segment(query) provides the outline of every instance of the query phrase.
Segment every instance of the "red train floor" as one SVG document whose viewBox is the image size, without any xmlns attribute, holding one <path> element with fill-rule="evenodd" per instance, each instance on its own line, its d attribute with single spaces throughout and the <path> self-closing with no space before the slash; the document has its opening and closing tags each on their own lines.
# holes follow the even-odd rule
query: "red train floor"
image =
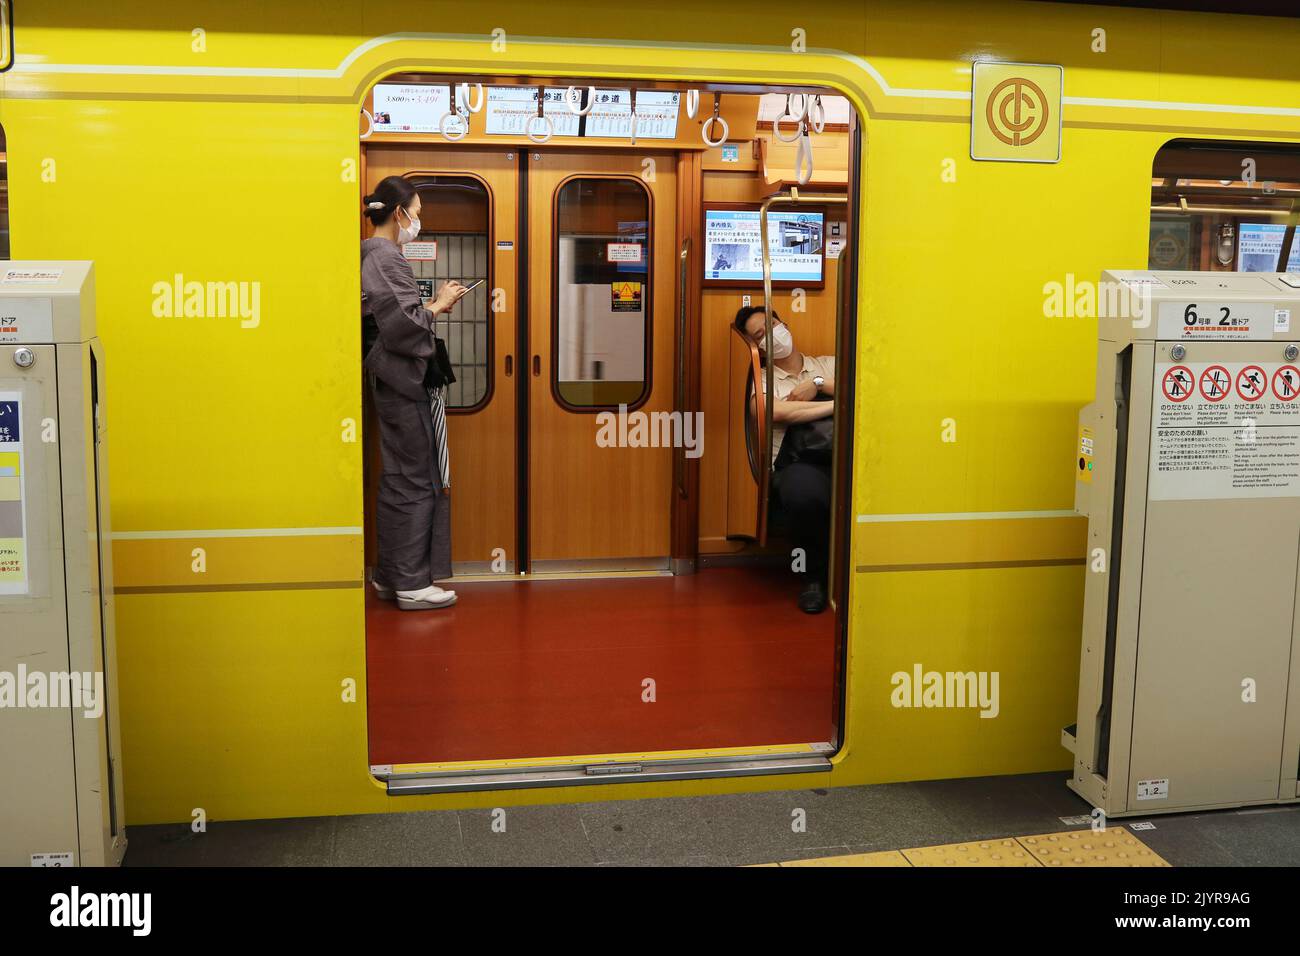
<svg viewBox="0 0 1300 956">
<path fill-rule="evenodd" d="M 670 750 L 815 742 L 831 740 L 835 623 L 831 612 L 809 617 L 795 607 L 797 584 L 791 574 L 763 569 L 717 568 L 687 576 L 457 583 L 458 606 L 445 611 L 403 612 L 369 594 L 367 608 L 367 659 L 370 763 L 387 764 Z M 643 680 L 654 680 L 654 703 L 643 702 Z"/>
</svg>

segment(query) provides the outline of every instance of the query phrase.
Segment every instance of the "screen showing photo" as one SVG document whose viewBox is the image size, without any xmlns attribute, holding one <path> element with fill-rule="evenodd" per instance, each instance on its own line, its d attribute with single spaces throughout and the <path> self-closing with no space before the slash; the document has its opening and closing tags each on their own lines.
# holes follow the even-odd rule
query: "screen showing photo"
<svg viewBox="0 0 1300 956">
<path fill-rule="evenodd" d="M 1238 271 L 1253 272 L 1300 271 L 1300 229 L 1293 239 L 1287 263 L 1284 267 L 1277 264 L 1286 228 L 1283 224 L 1241 223 L 1238 232 Z"/>
<path fill-rule="evenodd" d="M 758 210 L 708 209 L 705 221 L 705 280 L 762 281 L 762 250 L 759 243 L 760 215 Z M 824 212 L 771 210 L 768 215 L 768 241 L 772 263 L 772 279 L 776 282 L 821 282 L 823 276 Z"/>
</svg>

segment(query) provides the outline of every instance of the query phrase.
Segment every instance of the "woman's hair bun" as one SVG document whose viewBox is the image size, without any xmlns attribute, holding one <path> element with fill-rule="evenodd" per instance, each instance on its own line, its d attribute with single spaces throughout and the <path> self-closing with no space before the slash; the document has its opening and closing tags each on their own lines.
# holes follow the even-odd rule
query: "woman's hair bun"
<svg viewBox="0 0 1300 956">
<path fill-rule="evenodd" d="M 402 176 L 388 176 L 379 183 L 374 192 L 364 197 L 363 202 L 366 215 L 375 226 L 381 225 L 392 215 L 399 206 L 406 207 L 416 195 L 415 187 Z"/>
</svg>

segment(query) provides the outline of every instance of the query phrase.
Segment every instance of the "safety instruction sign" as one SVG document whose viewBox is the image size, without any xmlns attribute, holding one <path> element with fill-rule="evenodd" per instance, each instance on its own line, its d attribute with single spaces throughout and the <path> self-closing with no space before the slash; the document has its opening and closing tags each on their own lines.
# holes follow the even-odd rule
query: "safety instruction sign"
<svg viewBox="0 0 1300 956">
<path fill-rule="evenodd" d="M 21 393 L 0 391 L 0 595 L 26 594 L 28 590 L 25 537 L 25 514 L 21 410 Z"/>
<path fill-rule="evenodd" d="M 1300 367 L 1292 364 L 1260 362 L 1157 364 L 1150 453 L 1149 498 L 1153 500 L 1227 499 L 1300 496 Z"/>
<path fill-rule="evenodd" d="M 634 281 L 619 281 L 611 284 L 611 311 L 615 313 L 624 312 L 641 312 L 642 304 L 642 283 Z"/>
</svg>

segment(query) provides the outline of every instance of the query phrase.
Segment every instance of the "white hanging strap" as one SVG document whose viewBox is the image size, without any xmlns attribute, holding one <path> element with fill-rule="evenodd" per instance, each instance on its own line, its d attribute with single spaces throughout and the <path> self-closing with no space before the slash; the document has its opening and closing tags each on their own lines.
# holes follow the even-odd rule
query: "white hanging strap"
<svg viewBox="0 0 1300 956">
<path fill-rule="evenodd" d="M 470 83 L 462 83 L 457 87 L 458 103 L 458 112 L 467 113 L 477 113 L 481 111 L 484 105 L 485 99 L 484 89 L 482 83 L 475 83 L 477 95 L 477 101 L 472 104 L 469 95 Z"/>
<path fill-rule="evenodd" d="M 813 131 L 820 134 L 824 131 L 825 125 L 825 109 L 822 103 L 820 94 L 815 96 L 811 105 L 807 111 L 806 116 Z"/>
<path fill-rule="evenodd" d="M 638 125 L 638 116 L 636 110 L 636 91 L 634 88 L 630 90 L 630 145 L 636 145 L 636 140 Z"/>
<path fill-rule="evenodd" d="M 585 108 L 581 106 L 582 94 L 573 86 L 568 86 L 565 95 L 565 101 L 570 111 L 574 114 L 580 116 L 585 116 L 589 114 L 595 101 L 595 86 L 588 88 L 587 104 Z"/>
<path fill-rule="evenodd" d="M 685 92 L 685 102 L 686 114 L 688 119 L 694 119 L 698 113 L 699 101 L 699 91 L 692 89 Z"/>
<path fill-rule="evenodd" d="M 792 103 L 793 94 L 788 94 L 785 111 L 773 121 L 773 134 L 780 141 L 786 143 L 794 143 L 804 131 L 803 107 L 797 115 L 793 110 Z M 794 133 L 789 136 L 783 135 L 781 131 L 781 123 L 788 118 L 794 124 Z"/>
<path fill-rule="evenodd" d="M 525 126 L 525 133 L 530 141 L 540 145 L 549 142 L 554 132 L 554 123 L 544 112 L 544 88 L 539 87 L 537 94 L 537 114 L 530 117 Z M 540 132 L 535 128 L 540 125 Z"/>
<path fill-rule="evenodd" d="M 714 93 L 714 100 L 713 113 L 704 123 L 701 129 L 701 133 L 704 143 L 711 147 L 716 147 L 725 143 L 729 135 L 729 125 L 720 113 L 720 93 Z M 715 124 L 721 126 L 721 135 L 716 139 L 712 139 L 709 134 L 711 129 Z"/>
<path fill-rule="evenodd" d="M 364 140 L 370 138 L 374 131 L 374 122 L 372 114 L 367 110 L 362 107 L 361 114 L 366 118 L 366 128 L 364 132 L 360 134 L 359 139 Z"/>
<path fill-rule="evenodd" d="M 469 131 L 468 114 L 462 114 L 459 110 L 456 87 L 452 85 L 449 89 L 451 108 L 439 120 L 439 132 L 449 141 L 455 142 L 465 137 Z M 454 120 L 460 125 L 453 130 L 449 132 L 449 122 Z"/>
<path fill-rule="evenodd" d="M 796 150 L 795 170 L 797 182 L 801 185 L 805 185 L 810 181 L 813 171 L 813 156 L 810 138 L 808 134 L 806 123 L 800 123 L 802 132 L 798 139 Z"/>
</svg>

